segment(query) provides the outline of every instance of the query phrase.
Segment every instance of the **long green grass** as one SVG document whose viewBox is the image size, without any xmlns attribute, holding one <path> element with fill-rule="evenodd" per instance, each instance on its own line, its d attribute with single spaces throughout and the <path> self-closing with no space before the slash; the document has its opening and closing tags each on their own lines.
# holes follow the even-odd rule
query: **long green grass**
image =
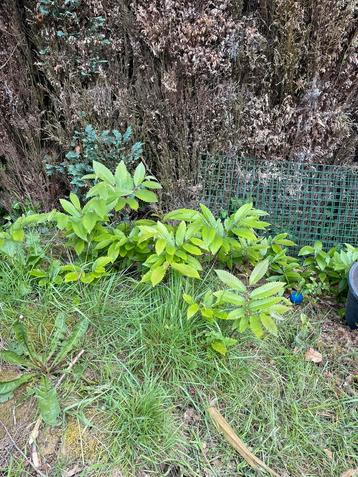
<svg viewBox="0 0 358 477">
<path fill-rule="evenodd" d="M 349 373 L 339 356 L 324 356 L 323 364 L 319 366 L 304 360 L 304 351 L 319 340 L 322 319 L 309 306 L 287 317 L 280 325 L 278 338 L 269 337 L 261 341 L 248 334 L 240 335 L 238 344 L 225 359 L 208 350 L 204 335 L 206 324 L 199 319 L 187 320 L 182 295 L 184 289 L 194 293 L 208 283 L 189 284 L 179 277 L 171 277 L 166 285 L 152 289 L 123 274 L 114 275 L 91 286 L 74 285 L 65 289 L 34 289 L 27 276 L 21 276 L 3 265 L 1 270 L 0 289 L 1 315 L 0 332 L 3 343 L 12 339 L 11 324 L 20 313 L 31 326 L 39 349 L 46 347 L 56 314 L 61 310 L 74 322 L 82 315 L 91 321 L 90 331 L 83 345 L 84 355 L 72 374 L 65 379 L 60 391 L 64 417 L 62 426 L 64 437 L 68 431 L 68 421 L 72 419 L 95 441 L 90 450 L 81 436 L 73 454 L 59 455 L 50 475 L 59 475 L 76 462 L 83 468 L 81 476 L 205 476 L 258 476 L 229 445 L 214 427 L 207 413 L 209 404 L 215 404 L 246 444 L 262 459 L 282 476 L 313 477 L 340 476 L 342 472 L 358 465 L 355 449 L 357 434 L 356 422 L 357 396 L 346 393 L 325 371 L 334 370 L 339 379 Z M 8 476 L 27 475 L 20 459 L 8 463 Z M 308 319 L 299 316 L 303 311 Z"/>
</svg>

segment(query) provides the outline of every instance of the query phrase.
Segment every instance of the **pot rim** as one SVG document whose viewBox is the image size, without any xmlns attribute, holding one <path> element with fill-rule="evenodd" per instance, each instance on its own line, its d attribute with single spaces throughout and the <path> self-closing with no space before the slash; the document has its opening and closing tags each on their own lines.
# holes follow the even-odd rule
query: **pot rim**
<svg viewBox="0 0 358 477">
<path fill-rule="evenodd" d="M 354 296 L 354 298 L 358 300 L 358 284 L 356 287 L 353 283 L 353 277 L 354 273 L 357 273 L 358 275 L 358 262 L 355 262 L 351 267 L 348 277 L 348 281 L 350 293 Z"/>
</svg>

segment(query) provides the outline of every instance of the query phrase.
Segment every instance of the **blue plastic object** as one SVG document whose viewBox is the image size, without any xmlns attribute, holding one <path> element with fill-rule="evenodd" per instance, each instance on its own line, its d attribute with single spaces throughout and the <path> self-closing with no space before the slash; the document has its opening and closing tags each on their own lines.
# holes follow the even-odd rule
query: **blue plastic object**
<svg viewBox="0 0 358 477">
<path fill-rule="evenodd" d="M 345 319 L 347 323 L 351 329 L 357 329 L 358 317 L 358 261 L 352 265 L 350 270 L 348 278 L 349 290 L 346 307 L 346 312 Z"/>
<path fill-rule="evenodd" d="M 293 291 L 290 295 L 290 300 L 293 304 L 298 305 L 300 305 L 303 301 L 303 297 L 302 293 L 301 293 L 297 291 Z"/>
</svg>

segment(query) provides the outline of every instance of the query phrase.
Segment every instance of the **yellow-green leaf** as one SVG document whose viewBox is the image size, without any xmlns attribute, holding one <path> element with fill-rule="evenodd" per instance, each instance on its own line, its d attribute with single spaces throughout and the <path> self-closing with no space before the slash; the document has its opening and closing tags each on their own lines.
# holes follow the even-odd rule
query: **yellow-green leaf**
<svg viewBox="0 0 358 477">
<path fill-rule="evenodd" d="M 255 335 L 259 338 L 261 338 L 263 335 L 263 329 L 262 329 L 260 317 L 255 315 L 255 316 L 250 317 L 250 328 Z"/>
<path fill-rule="evenodd" d="M 275 321 L 268 315 L 264 314 L 259 318 L 261 318 L 261 322 L 266 329 L 267 331 L 276 336 L 277 336 L 278 332 L 277 327 Z"/>
<path fill-rule="evenodd" d="M 256 299 L 261 299 L 280 293 L 284 290 L 285 284 L 284 282 L 269 282 L 252 291 L 250 295 L 251 298 Z"/>
<path fill-rule="evenodd" d="M 223 356 L 225 356 L 227 353 L 227 348 L 225 344 L 221 341 L 215 341 L 211 343 L 211 345 L 212 349 L 217 352 Z"/>
<path fill-rule="evenodd" d="M 11 234 L 14 241 L 21 242 L 24 240 L 25 236 L 24 230 L 20 228 L 21 229 L 12 229 Z"/>
<path fill-rule="evenodd" d="M 82 221 L 84 227 L 88 233 L 92 233 L 91 232 L 97 223 L 98 217 L 95 213 L 91 212 L 88 212 L 83 216 Z"/>
<path fill-rule="evenodd" d="M 139 186 L 143 181 L 145 177 L 145 168 L 143 162 L 139 163 L 135 170 L 133 177 L 134 183 L 135 186 Z"/>
<path fill-rule="evenodd" d="M 80 238 L 85 241 L 87 241 L 87 233 L 82 223 L 78 223 L 73 221 L 71 222 L 74 233 Z"/>
<path fill-rule="evenodd" d="M 214 294 L 218 299 L 220 303 L 227 303 L 232 304 L 238 306 L 242 306 L 245 302 L 245 298 L 242 296 L 238 294 L 231 292 L 227 290 L 222 290 L 214 293 Z"/>
<path fill-rule="evenodd" d="M 176 243 L 179 247 L 180 246 L 183 244 L 187 228 L 186 227 L 186 223 L 183 221 L 181 221 L 177 229 L 175 236 Z"/>
<path fill-rule="evenodd" d="M 74 216 L 80 216 L 80 214 L 73 204 L 65 199 L 60 199 L 60 203 L 62 207 L 69 215 Z"/>
<path fill-rule="evenodd" d="M 153 192 L 149 190 L 142 189 L 135 192 L 135 196 L 139 199 L 147 203 L 154 203 L 158 201 L 157 195 Z"/>
<path fill-rule="evenodd" d="M 242 333 L 248 329 L 249 325 L 249 321 L 248 317 L 244 316 L 240 319 L 238 329 L 240 333 Z"/>
<path fill-rule="evenodd" d="M 223 244 L 223 238 L 219 236 L 216 236 L 209 246 L 210 252 L 214 255 L 217 253 Z"/>
<path fill-rule="evenodd" d="M 81 272 L 70 272 L 65 275 L 64 279 L 66 283 L 77 281 L 78 281 L 81 275 Z"/>
<path fill-rule="evenodd" d="M 126 206 L 127 202 L 124 198 L 120 197 L 122 198 L 118 198 L 115 208 L 115 211 L 120 211 Z M 132 209 L 134 208 L 130 206 Z M 136 210 L 135 208 L 134 210 Z"/>
<path fill-rule="evenodd" d="M 229 287 L 237 290 L 240 292 L 245 292 L 246 288 L 244 284 L 236 277 L 230 273 L 224 270 L 215 270 L 216 273 L 221 281 Z"/>
<path fill-rule="evenodd" d="M 110 170 L 104 165 L 96 161 L 93 161 L 93 168 L 97 178 L 98 178 L 112 185 L 116 182 L 114 176 Z"/>
<path fill-rule="evenodd" d="M 155 250 L 157 254 L 157 255 L 161 255 L 164 250 L 165 250 L 167 243 L 168 242 L 164 239 L 158 239 L 155 244 Z"/>
<path fill-rule="evenodd" d="M 70 195 L 70 199 L 72 203 L 77 210 L 80 210 L 81 208 L 80 202 L 79 199 L 76 194 L 75 194 L 71 192 Z"/>
<path fill-rule="evenodd" d="M 193 255 L 199 256 L 202 255 L 202 252 L 200 248 L 188 243 L 186 243 L 183 245 L 183 249 L 189 253 Z"/>
<path fill-rule="evenodd" d="M 266 273 L 268 269 L 269 263 L 268 259 L 265 259 L 257 264 L 255 268 L 253 270 L 250 276 L 249 281 L 250 285 L 253 285 L 260 281 Z"/>
<path fill-rule="evenodd" d="M 193 297 L 185 293 L 183 293 L 183 298 L 186 303 L 190 305 L 194 303 L 194 301 Z"/>
<path fill-rule="evenodd" d="M 127 202 L 129 206 L 132 210 L 138 210 L 139 206 L 139 204 L 137 200 L 133 198 L 127 198 Z"/>
<path fill-rule="evenodd" d="M 193 317 L 199 310 L 199 305 L 197 303 L 193 303 L 188 307 L 187 314 L 187 318 L 189 319 Z"/>
<path fill-rule="evenodd" d="M 173 269 L 185 276 L 192 278 L 200 279 L 200 276 L 198 272 L 194 268 L 190 266 L 185 264 L 177 263 L 173 262 L 171 265 Z"/>
<path fill-rule="evenodd" d="M 163 279 L 166 273 L 167 269 L 168 268 L 162 265 L 156 268 L 151 272 L 150 279 L 152 286 L 155 286 L 160 283 Z"/>
</svg>

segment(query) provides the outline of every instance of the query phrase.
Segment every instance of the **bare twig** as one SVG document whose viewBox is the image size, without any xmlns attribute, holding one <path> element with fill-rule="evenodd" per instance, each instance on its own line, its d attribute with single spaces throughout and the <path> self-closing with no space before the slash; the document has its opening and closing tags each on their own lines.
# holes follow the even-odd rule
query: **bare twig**
<svg viewBox="0 0 358 477">
<path fill-rule="evenodd" d="M 57 389 L 65 377 L 68 372 L 72 369 L 84 353 L 84 349 L 82 349 L 73 359 L 69 365 L 59 379 L 55 386 Z"/>
<path fill-rule="evenodd" d="M 8 437 L 17 451 L 23 456 L 26 461 L 35 471 L 39 476 L 44 477 L 48 477 L 48 476 L 40 471 L 26 455 L 18 446 L 13 438 L 11 434 L 8 430 L 5 424 L 0 420 L 0 424 L 3 428 Z"/>
<path fill-rule="evenodd" d="M 18 42 L 13 49 L 9 55 L 6 61 L 0 66 L 0 70 L 1 70 L 5 67 L 12 57 L 16 51 L 19 46 L 21 42 Z"/>
</svg>

